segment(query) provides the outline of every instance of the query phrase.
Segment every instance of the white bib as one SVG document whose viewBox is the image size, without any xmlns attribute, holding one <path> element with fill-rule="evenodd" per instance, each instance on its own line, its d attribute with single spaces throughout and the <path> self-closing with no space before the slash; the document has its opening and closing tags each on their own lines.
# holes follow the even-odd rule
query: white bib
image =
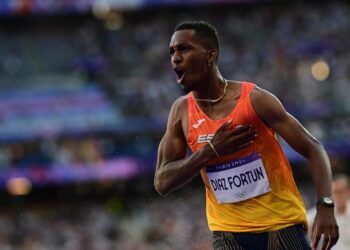
<svg viewBox="0 0 350 250">
<path fill-rule="evenodd" d="M 252 154 L 232 161 L 214 165 L 210 165 L 206 167 L 206 173 L 211 187 L 217 199 L 218 203 L 233 203 L 249 199 L 266 193 L 271 190 L 269 181 L 266 174 L 264 166 L 257 152 Z"/>
</svg>

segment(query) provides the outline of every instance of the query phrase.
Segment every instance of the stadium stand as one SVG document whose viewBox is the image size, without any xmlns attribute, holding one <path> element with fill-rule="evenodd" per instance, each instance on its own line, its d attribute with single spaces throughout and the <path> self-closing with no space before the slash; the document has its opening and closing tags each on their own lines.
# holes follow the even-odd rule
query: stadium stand
<svg viewBox="0 0 350 250">
<path fill-rule="evenodd" d="M 176 193 L 160 200 L 152 190 L 152 177 L 158 142 L 163 132 L 171 103 L 183 93 L 175 83 L 175 75 L 171 70 L 168 52 L 168 43 L 174 27 L 180 20 L 205 19 L 219 27 L 221 38 L 220 66 L 226 78 L 252 81 L 276 94 L 290 112 L 298 118 L 327 148 L 335 171 L 350 172 L 348 167 L 350 147 L 350 86 L 349 45 L 350 5 L 343 0 L 330 3 L 262 3 L 189 6 L 155 7 L 153 0 L 149 3 L 151 7 L 121 12 L 123 23 L 118 29 L 108 29 L 104 21 L 74 7 L 68 15 L 54 13 L 49 15 L 15 16 L 23 10 L 10 13 L 9 0 L 0 5 L 0 12 L 11 17 L 1 17 L 0 32 L 0 146 L 0 184 L 2 188 L 0 218 L 0 249 L 82 249 L 86 250 L 133 249 L 212 249 L 203 209 L 204 195 L 197 180 L 181 194 Z M 296 171 L 296 179 L 301 187 L 307 208 L 312 204 L 310 185 L 302 159 L 284 145 Z M 34 187 L 31 195 L 17 197 L 6 193 L 6 186 L 11 177 L 27 177 Z"/>
</svg>

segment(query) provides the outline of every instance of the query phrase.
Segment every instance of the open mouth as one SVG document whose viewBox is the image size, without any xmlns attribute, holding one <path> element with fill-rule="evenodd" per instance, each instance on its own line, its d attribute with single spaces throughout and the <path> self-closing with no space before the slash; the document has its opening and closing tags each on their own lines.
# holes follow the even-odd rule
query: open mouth
<svg viewBox="0 0 350 250">
<path fill-rule="evenodd" d="M 183 78 L 185 73 L 184 70 L 183 70 L 179 68 L 176 68 L 174 69 L 177 76 L 177 83 L 181 83 L 181 82 Z"/>
</svg>

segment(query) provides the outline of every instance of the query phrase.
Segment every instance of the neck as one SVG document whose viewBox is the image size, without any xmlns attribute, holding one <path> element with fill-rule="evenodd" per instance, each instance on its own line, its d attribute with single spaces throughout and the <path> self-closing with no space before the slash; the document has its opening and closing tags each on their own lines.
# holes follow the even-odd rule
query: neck
<svg viewBox="0 0 350 250">
<path fill-rule="evenodd" d="M 195 99 L 205 99 L 212 100 L 216 99 L 221 96 L 224 92 L 225 86 L 225 80 L 222 76 L 217 68 L 216 68 L 210 73 L 209 73 L 207 77 L 203 77 L 206 79 L 196 86 L 199 86 L 193 92 Z"/>
</svg>

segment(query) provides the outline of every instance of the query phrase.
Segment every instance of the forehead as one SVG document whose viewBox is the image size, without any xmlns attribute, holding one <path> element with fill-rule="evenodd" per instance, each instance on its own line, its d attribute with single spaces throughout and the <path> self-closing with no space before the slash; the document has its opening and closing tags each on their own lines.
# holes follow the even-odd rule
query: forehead
<svg viewBox="0 0 350 250">
<path fill-rule="evenodd" d="M 196 31 L 194 30 L 187 29 L 185 30 L 180 30 L 173 33 L 170 43 L 170 47 L 176 46 L 180 44 L 186 43 L 195 44 L 199 44 L 199 40 L 197 36 L 196 35 Z"/>
</svg>

